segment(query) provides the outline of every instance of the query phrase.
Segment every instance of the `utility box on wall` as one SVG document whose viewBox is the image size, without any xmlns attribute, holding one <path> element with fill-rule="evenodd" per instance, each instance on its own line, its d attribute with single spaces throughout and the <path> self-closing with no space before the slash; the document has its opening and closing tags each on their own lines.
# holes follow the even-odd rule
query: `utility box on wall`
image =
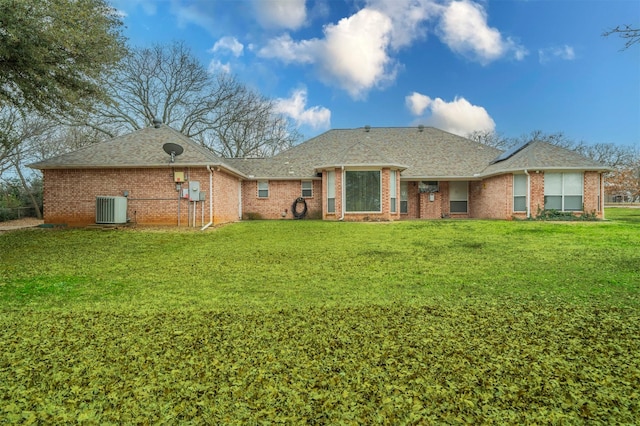
<svg viewBox="0 0 640 426">
<path fill-rule="evenodd" d="M 174 180 L 176 183 L 180 183 L 185 181 L 184 172 L 180 172 L 176 171 L 175 173 L 174 171 Z"/>
<path fill-rule="evenodd" d="M 200 201 L 200 185 L 198 181 L 190 181 L 189 184 L 189 200 L 192 201 Z"/>
</svg>

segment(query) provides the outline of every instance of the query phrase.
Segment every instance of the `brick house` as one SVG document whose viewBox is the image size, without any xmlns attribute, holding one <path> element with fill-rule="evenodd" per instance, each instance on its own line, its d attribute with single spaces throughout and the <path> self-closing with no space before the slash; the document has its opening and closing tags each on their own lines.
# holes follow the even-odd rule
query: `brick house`
<svg viewBox="0 0 640 426">
<path fill-rule="evenodd" d="M 290 219 L 305 213 L 306 217 L 328 220 L 385 220 L 458 218 L 512 219 L 525 218 L 545 209 L 593 214 L 602 219 L 604 214 L 604 174 L 608 169 L 577 153 L 539 141 L 533 141 L 504 152 L 434 128 L 366 128 L 331 130 L 270 158 L 225 159 L 218 156 L 165 125 L 157 125 L 31 165 L 44 173 L 44 222 L 81 226 L 98 222 L 103 214 L 102 202 L 115 200 L 122 211 L 119 221 L 147 224 L 207 227 L 212 224 L 236 221 L 243 218 Z M 177 146 L 183 152 L 170 155 L 169 148 Z"/>
</svg>

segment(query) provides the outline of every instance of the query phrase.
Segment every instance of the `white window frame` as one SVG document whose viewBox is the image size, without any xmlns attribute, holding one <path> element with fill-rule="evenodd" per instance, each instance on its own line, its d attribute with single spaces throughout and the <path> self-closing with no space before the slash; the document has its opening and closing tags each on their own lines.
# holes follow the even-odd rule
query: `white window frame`
<svg viewBox="0 0 640 426">
<path fill-rule="evenodd" d="M 580 172 L 561 172 L 553 173 L 545 172 L 544 180 L 544 206 L 545 210 L 558 210 L 564 212 L 578 212 L 583 211 L 584 201 L 584 173 Z M 575 209 L 567 208 L 566 203 L 567 197 L 577 197 L 580 196 L 580 207 Z M 561 202 L 560 209 L 550 208 L 548 205 L 548 197 L 560 197 Z M 570 186 L 572 178 L 580 182 L 580 186 L 579 195 L 575 188 Z M 555 190 L 550 183 L 551 179 L 557 179 L 560 178 L 559 189 Z"/>
<path fill-rule="evenodd" d="M 391 169 L 390 174 L 390 213 L 397 213 L 397 171 Z"/>
<path fill-rule="evenodd" d="M 407 214 L 408 212 L 408 196 L 409 186 L 407 181 L 402 181 L 401 179 L 400 186 L 400 213 L 403 214 Z"/>
<path fill-rule="evenodd" d="M 527 176 L 524 174 L 513 174 L 513 212 L 528 212 L 527 185 Z M 520 200 L 524 197 L 524 209 L 520 210 L 516 209 L 516 199 Z M 519 183 L 516 181 L 522 181 Z"/>
<path fill-rule="evenodd" d="M 450 213 L 455 214 L 467 214 L 469 210 L 468 201 L 468 181 L 449 181 L 449 205 Z M 453 211 L 452 205 L 455 201 L 455 203 L 464 202 L 466 207 L 465 211 Z M 462 189 L 462 185 L 464 185 L 464 198 L 454 195 L 453 187 L 460 185 L 460 189 Z M 459 190 L 460 194 L 463 192 Z M 455 191 L 456 193 L 459 191 Z"/>
<path fill-rule="evenodd" d="M 304 198 L 312 198 L 313 196 L 313 182 L 310 180 L 305 180 L 301 181 L 301 196 Z M 309 187 L 304 187 L 307 186 Z M 307 191 L 306 193 L 304 192 Z"/>
<path fill-rule="evenodd" d="M 335 194 L 336 190 L 335 183 L 335 171 L 327 171 L 326 177 L 327 175 L 327 213 L 335 213 Z"/>
<path fill-rule="evenodd" d="M 257 181 L 257 197 L 260 198 L 268 198 L 269 196 L 269 181 L 265 180 L 261 181 Z"/>
</svg>

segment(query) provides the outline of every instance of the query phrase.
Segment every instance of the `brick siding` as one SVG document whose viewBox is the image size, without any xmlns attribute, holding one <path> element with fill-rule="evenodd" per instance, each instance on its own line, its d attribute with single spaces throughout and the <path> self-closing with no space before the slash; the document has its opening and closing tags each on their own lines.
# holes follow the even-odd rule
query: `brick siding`
<svg viewBox="0 0 640 426">
<path fill-rule="evenodd" d="M 200 182 L 200 192 L 205 192 L 206 201 L 197 203 L 195 225 L 202 224 L 202 209 L 204 209 L 204 224 L 209 221 L 209 171 L 205 168 L 161 169 L 86 169 L 44 170 L 44 217 L 45 223 L 73 226 L 85 226 L 96 222 L 96 196 L 123 196 L 127 190 L 127 216 L 130 222 L 146 225 L 177 225 L 186 226 L 194 219 L 188 212 L 194 205 L 185 199 L 179 199 L 173 172 L 180 171 L 185 173 L 185 179 Z M 214 193 L 214 223 L 218 223 L 238 220 L 238 189 L 238 179 L 218 170 L 213 174 L 214 188 L 219 188 Z M 181 184 L 181 188 L 187 188 L 187 182 Z M 181 215 L 178 219 L 178 209 Z"/>
<path fill-rule="evenodd" d="M 131 222 L 146 225 L 179 225 L 185 227 L 189 225 L 201 226 L 213 218 L 213 224 L 238 221 L 242 212 L 243 218 L 293 219 L 292 203 L 303 194 L 301 180 L 269 180 L 269 196 L 263 199 L 257 196 L 257 180 L 240 182 L 237 177 L 219 169 L 213 170 L 213 200 L 210 204 L 211 192 L 209 188 L 210 174 L 205 167 L 198 168 L 134 169 L 84 169 L 44 170 L 44 223 L 85 226 L 96 222 L 96 196 L 123 196 L 127 190 L 127 216 Z M 420 193 L 418 182 L 408 181 L 408 213 L 400 214 L 400 179 L 397 180 L 396 197 L 396 213 L 390 213 L 390 169 L 385 167 L 382 171 L 382 213 L 346 213 L 344 220 L 380 220 L 456 218 L 482 218 L 499 219 L 526 218 L 526 213 L 513 211 L 513 174 L 506 174 L 487 178 L 481 181 L 470 181 L 468 188 L 468 214 L 451 214 L 449 210 L 449 183 L 442 180 L 432 202 L 429 193 Z M 342 218 L 342 168 L 335 168 L 335 213 L 326 213 L 326 170 L 321 179 L 312 179 L 312 197 L 305 197 L 308 218 L 338 220 Z M 603 218 L 603 201 L 601 197 L 603 182 L 600 172 L 584 172 L 584 213 L 595 213 L 598 218 Z M 186 180 L 199 181 L 201 192 L 205 192 L 205 201 L 196 203 L 196 220 L 193 224 L 193 203 L 178 197 L 173 171 L 183 172 Z M 529 172 L 532 217 L 544 208 L 544 172 Z M 211 216 L 208 208 L 212 203 L 213 211 Z M 187 182 L 181 184 L 182 189 L 188 187 Z"/>
<path fill-rule="evenodd" d="M 243 218 L 278 219 L 294 219 L 292 211 L 292 206 L 296 199 L 302 196 L 302 180 L 268 180 L 268 197 L 264 198 L 258 198 L 258 181 L 251 181 L 244 181 L 242 184 Z M 304 197 L 307 207 L 307 218 L 322 218 L 322 181 L 318 179 L 312 181 L 312 197 Z M 303 206 L 298 206 L 300 212 Z"/>
<path fill-rule="evenodd" d="M 473 181 L 469 182 L 469 201 L 470 217 L 475 218 L 498 219 L 507 219 L 512 217 L 513 213 L 513 179 L 511 174 L 490 177 L 481 181 Z"/>
</svg>

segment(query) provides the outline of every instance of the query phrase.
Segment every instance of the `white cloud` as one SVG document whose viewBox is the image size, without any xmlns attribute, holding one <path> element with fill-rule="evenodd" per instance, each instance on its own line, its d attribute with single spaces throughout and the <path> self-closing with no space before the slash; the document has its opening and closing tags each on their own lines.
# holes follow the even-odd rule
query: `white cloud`
<svg viewBox="0 0 640 426">
<path fill-rule="evenodd" d="M 258 55 L 267 58 L 275 58 L 287 63 L 314 63 L 316 60 L 317 52 L 322 41 L 318 39 L 306 40 L 298 42 L 294 41 L 288 33 L 268 41 L 267 44 L 258 51 Z"/>
<path fill-rule="evenodd" d="M 218 40 L 210 50 L 210 52 L 214 53 L 220 51 L 228 50 L 236 57 L 242 56 L 244 47 L 235 37 L 226 36 Z"/>
<path fill-rule="evenodd" d="M 390 44 L 391 20 L 381 12 L 366 8 L 349 17 L 342 19 L 338 23 L 324 26 L 324 39 L 314 39 L 295 42 L 288 34 L 271 40 L 257 53 L 262 57 L 277 58 L 287 63 L 312 63 L 316 65 L 320 78 L 328 84 L 335 85 L 345 90 L 354 98 L 360 98 L 369 90 L 395 78 L 395 68 L 391 59 L 387 53 Z"/>
<path fill-rule="evenodd" d="M 405 98 L 406 104 L 409 109 L 413 115 L 418 116 L 422 115 L 425 109 L 428 107 L 431 102 L 431 98 L 425 95 L 421 94 L 417 92 L 413 92 L 413 93 Z"/>
<path fill-rule="evenodd" d="M 391 69 L 391 58 L 387 55 L 387 50 L 390 40 L 391 22 L 387 16 L 377 11 L 368 9 L 363 9 L 351 17 L 340 20 L 338 24 L 325 27 L 325 41 L 321 63 L 322 73 L 325 78 L 337 78 L 341 87 L 345 89 L 352 97 L 357 98 L 370 89 L 395 78 L 395 70 Z"/>
<path fill-rule="evenodd" d="M 214 60 L 211 60 L 208 67 L 208 71 L 213 74 L 216 74 L 221 72 L 224 73 L 230 74 L 231 72 L 231 65 L 228 63 L 223 63 L 216 59 L 212 59 Z"/>
<path fill-rule="evenodd" d="M 574 60 L 576 57 L 573 47 L 566 45 L 562 45 L 564 46 L 559 46 L 541 49 L 538 51 L 540 63 L 544 63 L 543 64 L 555 59 L 564 60 Z"/>
<path fill-rule="evenodd" d="M 366 5 L 370 8 L 379 11 L 388 16 L 392 23 L 392 27 L 390 35 L 391 43 L 391 48 L 398 49 L 407 46 L 416 40 L 426 37 L 426 26 L 423 24 L 430 19 L 438 15 L 440 8 L 434 0 L 368 0 Z"/>
<path fill-rule="evenodd" d="M 475 131 L 493 131 L 495 128 L 495 123 L 484 108 L 480 106 L 473 105 L 464 98 L 460 97 L 456 97 L 452 102 L 447 102 L 439 98 L 432 99 L 428 96 L 415 92 L 405 98 L 406 105 L 414 115 L 418 116 L 423 114 L 427 109 L 430 114 L 417 120 L 418 122 L 444 130 L 461 136 L 465 136 Z"/>
<path fill-rule="evenodd" d="M 204 0 L 199 0 L 188 2 L 184 0 L 171 0 L 171 11 L 176 17 L 179 26 L 183 28 L 187 27 L 190 24 L 194 24 L 208 30 L 216 28 L 215 21 L 213 17 L 216 16 L 215 9 L 217 3 Z"/>
<path fill-rule="evenodd" d="M 280 98 L 275 101 L 275 107 L 276 111 L 285 115 L 295 120 L 298 126 L 305 125 L 317 130 L 326 129 L 330 128 L 331 111 L 324 107 L 317 106 L 306 108 L 307 100 L 307 91 L 305 87 L 294 91 L 290 98 Z"/>
<path fill-rule="evenodd" d="M 254 6 L 256 14 L 256 18 L 261 25 L 266 28 L 287 29 L 294 30 L 299 28 L 305 23 L 306 17 L 306 9 L 305 0 L 254 0 Z"/>
<path fill-rule="evenodd" d="M 511 53 L 515 59 L 520 60 L 526 56 L 527 50 L 510 38 L 504 39 L 500 32 L 496 29 L 488 26 L 486 11 L 481 5 L 467 0 L 450 2 L 443 10 L 439 26 L 439 36 L 453 51 L 478 62 L 486 64 Z"/>
</svg>

